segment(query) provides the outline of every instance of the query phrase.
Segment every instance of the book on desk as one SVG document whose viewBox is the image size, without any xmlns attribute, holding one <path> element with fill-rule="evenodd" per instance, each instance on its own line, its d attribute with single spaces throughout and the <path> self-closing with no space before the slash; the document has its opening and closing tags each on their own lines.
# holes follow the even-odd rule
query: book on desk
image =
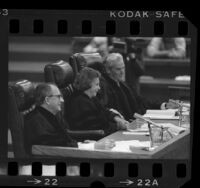
<svg viewBox="0 0 200 188">
<path fill-rule="evenodd" d="M 176 116 L 176 111 L 177 113 L 178 109 L 168 109 L 166 110 L 147 110 L 143 117 L 145 117 L 153 119 L 177 119 L 180 117 Z"/>
</svg>

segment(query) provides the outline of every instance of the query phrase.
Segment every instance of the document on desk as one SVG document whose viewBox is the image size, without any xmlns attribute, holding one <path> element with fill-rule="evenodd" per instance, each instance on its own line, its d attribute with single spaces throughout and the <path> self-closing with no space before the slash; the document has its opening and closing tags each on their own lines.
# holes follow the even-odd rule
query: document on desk
<svg viewBox="0 0 200 188">
<path fill-rule="evenodd" d="M 94 143 L 86 143 L 78 142 L 78 148 L 81 149 L 90 150 L 94 150 Z"/>
<path fill-rule="evenodd" d="M 174 115 L 176 114 L 175 113 L 179 110 L 175 109 L 169 109 L 165 110 L 148 110 L 145 112 L 147 113 L 142 116 L 145 117 L 153 119 L 179 119 L 179 117 Z"/>
<path fill-rule="evenodd" d="M 182 127 L 174 125 L 175 124 L 167 123 L 162 124 L 164 123 L 160 124 L 165 128 L 168 128 L 168 132 L 169 131 L 174 134 L 176 135 L 180 134 L 186 130 L 187 128 Z"/>
<path fill-rule="evenodd" d="M 121 134 L 126 135 L 144 135 L 149 136 L 149 132 L 133 132 L 125 131 Z"/>
<path fill-rule="evenodd" d="M 168 128 L 168 132 L 169 131 L 175 135 L 177 135 L 185 131 L 186 129 L 187 131 L 187 128 L 178 126 L 171 123 L 156 123 L 159 125 L 163 127 L 164 128 Z M 140 127 L 143 129 L 144 129 L 148 128 L 148 124 L 146 123 L 145 123 Z"/>
<path fill-rule="evenodd" d="M 125 135 L 149 135 L 149 130 L 147 126 L 145 125 L 146 126 L 142 126 L 139 128 L 133 129 L 129 128 L 131 129 L 127 129 L 127 131 L 123 131 L 122 134 Z"/>
<path fill-rule="evenodd" d="M 115 143 L 115 147 L 114 147 L 109 151 L 117 152 L 115 151 L 120 152 L 133 152 L 130 150 L 130 146 L 133 147 L 141 149 L 142 148 L 146 148 L 150 147 L 150 141 L 145 141 L 133 140 L 130 140 L 126 141 L 116 141 Z M 94 143 L 83 143 L 79 142 L 78 144 L 78 148 L 80 149 L 87 150 L 95 150 L 94 147 Z"/>
<path fill-rule="evenodd" d="M 183 103 L 184 106 L 183 106 L 182 110 L 185 111 L 189 111 L 190 109 L 190 105 L 191 107 L 190 103 Z"/>
<path fill-rule="evenodd" d="M 142 141 L 142 142 L 138 140 L 130 140 L 126 141 L 117 141 L 115 142 L 116 146 L 115 147 L 111 149 L 111 151 L 124 152 L 133 152 L 130 150 L 130 146 L 138 148 L 143 148 L 150 147 L 150 141 Z"/>
<path fill-rule="evenodd" d="M 148 127 L 144 127 L 144 128 L 131 129 L 127 129 L 127 131 L 123 131 L 122 134 L 125 135 L 149 135 L 149 132 Z"/>
</svg>

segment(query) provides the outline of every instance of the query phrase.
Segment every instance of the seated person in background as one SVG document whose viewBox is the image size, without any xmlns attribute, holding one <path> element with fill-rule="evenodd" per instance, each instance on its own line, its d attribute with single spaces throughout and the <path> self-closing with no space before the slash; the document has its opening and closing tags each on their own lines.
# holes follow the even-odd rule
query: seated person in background
<svg viewBox="0 0 200 188">
<path fill-rule="evenodd" d="M 99 53 L 102 57 L 103 59 L 107 56 L 108 52 L 108 38 L 106 37 L 94 37 L 88 45 L 83 48 L 83 52 L 88 53 L 90 53 L 99 52 Z"/>
<path fill-rule="evenodd" d="M 64 122 L 61 113 L 61 106 L 64 101 L 62 96 L 59 90 L 56 85 L 48 83 L 39 84 L 36 88 L 35 94 L 36 104 L 36 108 L 31 112 L 25 116 L 24 125 L 24 137 L 25 149 L 28 154 L 31 154 L 31 149 L 32 145 L 45 145 L 60 146 L 77 147 L 77 142 L 72 139 L 68 134 L 66 130 L 67 126 L 66 122 Z"/>
<path fill-rule="evenodd" d="M 152 39 L 147 47 L 147 54 L 149 57 L 156 58 L 185 58 L 186 54 L 186 43 L 185 39 L 180 37 L 178 38 L 166 38 L 154 37 Z"/>
<path fill-rule="evenodd" d="M 103 107 L 99 101 L 96 97 L 97 93 L 100 89 L 99 83 L 99 79 L 101 75 L 98 71 L 88 67 L 84 67 L 77 76 L 74 83 L 75 90 L 70 99 L 66 105 L 66 114 L 68 115 L 67 119 L 71 126 L 71 129 L 76 130 L 96 130 L 100 129 L 104 130 L 106 135 L 110 134 L 118 130 L 126 129 L 129 123 L 118 115 L 114 113 Z"/>
<path fill-rule="evenodd" d="M 149 101 L 146 99 L 138 95 L 136 91 L 131 90 L 129 86 L 125 83 L 125 67 L 122 55 L 118 53 L 110 53 L 105 60 L 105 62 L 106 74 L 103 74 L 104 80 L 102 84 L 104 88 L 105 93 L 100 95 L 106 95 L 105 100 L 107 97 L 107 99 L 104 103 L 107 108 L 112 108 L 116 110 L 128 121 L 134 119 L 133 117 L 134 113 L 144 114 L 145 113 L 147 109 L 159 109 L 160 107 L 164 108 L 164 106 L 169 106 L 168 103 L 161 104 L 154 101 Z"/>
</svg>

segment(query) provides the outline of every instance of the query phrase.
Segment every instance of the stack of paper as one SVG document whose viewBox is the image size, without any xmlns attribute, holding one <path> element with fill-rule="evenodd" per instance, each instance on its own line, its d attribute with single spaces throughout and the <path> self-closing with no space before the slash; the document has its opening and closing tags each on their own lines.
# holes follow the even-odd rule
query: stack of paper
<svg viewBox="0 0 200 188">
<path fill-rule="evenodd" d="M 191 106 L 189 102 L 183 102 L 184 107 L 182 107 L 186 110 L 190 109 L 190 105 Z"/>
<path fill-rule="evenodd" d="M 122 132 L 122 134 L 127 135 L 149 135 L 149 131 L 147 126 L 145 127 L 143 127 L 135 129 L 127 129 L 127 131 Z"/>
<path fill-rule="evenodd" d="M 147 110 L 145 115 L 142 117 L 145 117 L 153 119 L 177 119 L 180 117 L 176 116 L 175 117 L 175 113 L 179 110 L 177 109 L 168 109 L 166 110 Z"/>
<path fill-rule="evenodd" d="M 111 151 L 126 152 L 131 152 L 130 147 L 131 145 L 131 147 L 142 148 L 150 147 L 150 141 L 142 141 L 142 142 L 138 140 L 130 140 L 126 141 L 117 141 L 115 142 L 116 146 L 114 148 L 113 147 Z"/>
<path fill-rule="evenodd" d="M 80 149 L 93 150 L 94 150 L 94 142 L 92 143 L 86 143 L 78 142 L 78 148 Z"/>
<path fill-rule="evenodd" d="M 176 76 L 175 79 L 175 80 L 180 81 L 190 81 L 191 79 L 190 75 L 184 75 L 180 76 Z"/>
<path fill-rule="evenodd" d="M 177 135 L 185 131 L 187 128 L 183 127 L 177 126 L 171 123 L 156 123 L 159 125 L 163 127 L 164 128 L 168 128 L 168 132 L 169 131 L 175 135 Z M 147 123 L 145 123 L 140 127 L 143 129 L 147 129 L 148 127 Z"/>
<path fill-rule="evenodd" d="M 175 124 L 168 123 L 163 124 L 165 125 L 162 124 L 163 127 L 168 128 L 168 132 L 169 131 L 174 134 L 176 135 L 180 134 L 186 130 L 186 128 L 174 125 Z"/>
<path fill-rule="evenodd" d="M 133 132 L 125 131 L 121 134 L 126 135 L 142 135 L 149 136 L 149 132 L 135 132 L 137 131 Z"/>
<path fill-rule="evenodd" d="M 142 148 L 149 148 L 150 146 L 150 141 L 145 141 L 133 140 L 130 140 L 126 141 L 116 141 L 115 143 L 115 147 L 114 147 L 109 151 L 125 152 L 133 152 L 129 149 L 131 148 L 129 147 L 141 149 Z M 80 149 L 87 150 L 94 150 L 94 143 L 83 143 L 79 142 L 78 144 L 78 148 Z"/>
</svg>

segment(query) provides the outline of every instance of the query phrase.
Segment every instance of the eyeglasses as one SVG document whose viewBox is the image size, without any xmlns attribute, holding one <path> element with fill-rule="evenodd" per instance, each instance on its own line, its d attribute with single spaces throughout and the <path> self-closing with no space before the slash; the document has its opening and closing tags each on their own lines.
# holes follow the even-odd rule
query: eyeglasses
<svg viewBox="0 0 200 188">
<path fill-rule="evenodd" d="M 64 98 L 63 97 L 63 96 L 59 94 L 60 95 L 50 95 L 46 97 L 56 97 L 60 99 Z"/>
</svg>

